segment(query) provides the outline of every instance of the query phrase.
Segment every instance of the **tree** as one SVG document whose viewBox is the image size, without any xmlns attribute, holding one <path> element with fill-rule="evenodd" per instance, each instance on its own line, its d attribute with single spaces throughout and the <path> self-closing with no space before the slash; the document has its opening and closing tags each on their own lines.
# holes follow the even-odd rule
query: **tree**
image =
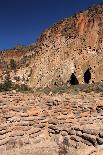
<svg viewBox="0 0 103 155">
<path fill-rule="evenodd" d="M 10 60 L 10 65 L 11 69 L 16 70 L 16 65 L 17 67 L 16 63 L 17 62 L 13 59 Z"/>
<path fill-rule="evenodd" d="M 10 76 L 8 74 L 5 78 L 4 83 L 2 85 L 2 89 L 5 91 L 9 91 L 12 87 L 12 81 L 10 80 Z"/>
</svg>

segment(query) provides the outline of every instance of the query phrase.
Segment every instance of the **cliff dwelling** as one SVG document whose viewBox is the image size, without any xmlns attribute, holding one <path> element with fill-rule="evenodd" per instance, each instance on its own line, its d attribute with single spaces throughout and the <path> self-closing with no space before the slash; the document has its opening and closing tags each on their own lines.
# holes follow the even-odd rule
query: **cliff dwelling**
<svg viewBox="0 0 103 155">
<path fill-rule="evenodd" d="M 78 80 L 75 75 L 76 74 L 72 73 L 70 79 L 69 83 L 72 85 L 76 85 L 79 84 Z"/>
<path fill-rule="evenodd" d="M 84 74 L 84 82 L 88 84 L 89 84 L 91 77 L 91 73 L 89 69 L 89 67 Z"/>
<path fill-rule="evenodd" d="M 2 81 L 4 75 L 4 71 L 7 72 L 6 66 L 10 66 L 8 67 L 11 68 L 10 63 L 10 59 L 14 59 L 17 63 L 16 77 L 20 77 L 19 83 L 22 84 L 22 82 L 26 83 L 29 86 L 35 88 L 43 87 L 43 88 L 54 85 L 61 85 L 68 82 L 68 85 L 87 84 L 101 82 L 103 82 L 103 38 L 102 34 L 103 26 L 103 17 L 100 12 L 96 12 L 96 17 L 100 16 L 99 20 L 93 16 L 89 15 L 88 11 L 85 12 L 76 16 L 71 17 L 73 18 L 68 18 L 56 24 L 52 27 L 43 32 L 37 42 L 32 45 L 28 46 L 16 47 L 15 49 L 11 49 L 0 53 L 1 60 L 0 75 L 0 80 Z M 11 80 L 17 82 L 15 79 L 15 71 L 10 69 L 10 76 Z M 33 70 L 29 77 L 29 74 L 31 69 Z M 25 63 L 23 62 L 25 57 Z M 103 10 L 102 5 L 101 10 Z M 94 15 L 94 10 L 93 13 Z"/>
<path fill-rule="evenodd" d="M 84 73 L 84 83 L 89 84 L 91 79 L 91 73 L 89 67 Z M 75 74 L 73 72 L 70 77 L 70 80 L 66 81 L 71 85 L 78 85 L 79 83 L 79 82 Z"/>
</svg>

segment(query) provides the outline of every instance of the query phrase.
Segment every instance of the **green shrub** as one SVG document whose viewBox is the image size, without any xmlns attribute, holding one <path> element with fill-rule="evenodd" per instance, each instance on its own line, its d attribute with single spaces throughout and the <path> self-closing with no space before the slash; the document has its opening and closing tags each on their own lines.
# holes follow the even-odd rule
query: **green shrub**
<svg viewBox="0 0 103 155">
<path fill-rule="evenodd" d="M 19 76 L 15 76 L 14 78 L 16 81 L 20 81 L 20 77 Z"/>
<path fill-rule="evenodd" d="M 51 89 L 48 87 L 42 88 L 40 87 L 36 89 L 36 92 L 41 93 L 49 94 Z"/>
<path fill-rule="evenodd" d="M 9 75 L 8 74 L 5 78 L 4 83 L 1 83 L 0 86 L 0 91 L 8 91 L 12 89 L 13 85 L 11 80 L 10 79 Z"/>
<path fill-rule="evenodd" d="M 17 83 L 14 87 L 14 89 L 20 92 L 28 92 L 33 90 L 29 87 L 28 86 L 28 85 L 24 84 L 18 85 Z"/>
<path fill-rule="evenodd" d="M 91 84 L 81 84 L 68 86 L 65 84 L 64 84 L 61 86 L 53 86 L 49 87 L 41 88 L 36 89 L 37 92 L 41 92 L 42 94 L 42 92 L 46 94 L 49 94 L 51 91 L 53 94 L 57 94 L 58 93 L 59 94 L 66 93 L 79 94 L 77 93 L 82 92 L 89 93 L 93 91 L 97 93 L 99 92 L 103 92 L 103 83 L 101 82 L 97 83 Z"/>
<path fill-rule="evenodd" d="M 65 85 L 59 86 L 53 86 L 51 89 L 51 90 L 54 94 L 59 93 L 60 94 L 64 93 L 68 91 L 68 89 L 67 85 L 63 84 Z"/>
<path fill-rule="evenodd" d="M 59 93 L 60 94 L 64 93 L 68 91 L 68 86 L 65 84 L 61 86 L 54 86 L 54 85 L 51 87 L 40 88 L 36 89 L 37 92 L 41 92 L 42 94 L 42 92 L 46 94 L 49 94 L 51 91 L 54 95 L 55 94 Z"/>
<path fill-rule="evenodd" d="M 4 90 L 3 89 L 3 84 L 0 83 L 0 91 Z"/>
<path fill-rule="evenodd" d="M 16 68 L 16 61 L 13 59 L 10 60 L 10 65 L 11 69 L 15 70 Z"/>
</svg>

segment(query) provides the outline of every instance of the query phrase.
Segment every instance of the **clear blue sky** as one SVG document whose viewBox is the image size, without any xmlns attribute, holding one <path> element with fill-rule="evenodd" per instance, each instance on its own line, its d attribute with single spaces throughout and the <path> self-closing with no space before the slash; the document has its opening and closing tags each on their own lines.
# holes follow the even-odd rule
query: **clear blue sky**
<svg viewBox="0 0 103 155">
<path fill-rule="evenodd" d="M 103 0 L 0 0 L 0 50 L 1 50 L 14 47 L 17 45 L 27 45 L 32 43 L 40 36 L 41 32 L 52 25 L 56 22 L 66 17 L 68 17 L 81 10 L 87 9 L 89 6 L 103 2 Z"/>
</svg>

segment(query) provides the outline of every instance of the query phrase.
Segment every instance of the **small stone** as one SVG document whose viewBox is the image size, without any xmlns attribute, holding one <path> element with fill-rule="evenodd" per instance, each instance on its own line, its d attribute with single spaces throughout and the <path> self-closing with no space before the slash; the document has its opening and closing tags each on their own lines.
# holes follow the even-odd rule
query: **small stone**
<svg viewBox="0 0 103 155">
<path fill-rule="evenodd" d="M 36 118 L 32 116 L 30 117 L 24 117 L 23 120 L 26 121 L 34 121 L 35 119 Z"/>
<path fill-rule="evenodd" d="M 48 129 L 48 132 L 54 134 L 55 134 L 55 131 L 51 129 Z"/>
<path fill-rule="evenodd" d="M 80 137 L 75 136 L 71 136 L 70 139 L 76 141 L 76 142 L 80 142 L 81 141 Z"/>
<path fill-rule="evenodd" d="M 61 135 L 63 136 L 67 136 L 69 134 L 65 131 L 61 131 Z"/>
<path fill-rule="evenodd" d="M 95 139 L 97 139 L 97 143 L 100 145 L 103 145 L 103 139 L 98 137 Z"/>
<path fill-rule="evenodd" d="M 94 145 L 96 145 L 97 141 L 96 142 L 96 137 L 94 135 L 84 134 L 83 133 L 82 138 L 85 138 L 83 139 L 87 140 Z"/>
<path fill-rule="evenodd" d="M 28 131 L 28 133 L 29 135 L 40 132 L 42 130 L 39 128 L 32 128 L 32 129 Z"/>
<path fill-rule="evenodd" d="M 7 131 L 5 130 L 1 130 L 0 133 L 0 135 L 3 135 L 7 133 Z"/>
<path fill-rule="evenodd" d="M 99 134 L 100 138 L 103 138 L 103 132 L 100 132 Z"/>
<path fill-rule="evenodd" d="M 54 126 L 52 125 L 51 125 L 47 128 L 54 130 L 54 131 L 58 129 Z"/>
<path fill-rule="evenodd" d="M 71 130 L 71 128 L 68 132 L 69 135 L 75 135 L 76 133 L 76 131 L 75 130 Z"/>
<path fill-rule="evenodd" d="M 20 116 L 23 117 L 27 117 L 30 116 L 26 113 L 20 113 Z"/>
<path fill-rule="evenodd" d="M 82 132 L 80 131 L 76 131 L 76 135 L 80 137 L 82 137 Z"/>
<path fill-rule="evenodd" d="M 50 124 L 57 125 L 58 124 L 58 120 L 54 119 L 51 119 L 47 122 Z"/>
<path fill-rule="evenodd" d="M 22 131 L 12 131 L 9 136 L 9 137 L 22 136 L 24 135 L 24 132 Z"/>
<path fill-rule="evenodd" d="M 99 133 L 99 131 L 98 130 L 90 129 L 83 129 L 82 132 L 85 133 L 93 135 L 98 135 Z"/>
</svg>

